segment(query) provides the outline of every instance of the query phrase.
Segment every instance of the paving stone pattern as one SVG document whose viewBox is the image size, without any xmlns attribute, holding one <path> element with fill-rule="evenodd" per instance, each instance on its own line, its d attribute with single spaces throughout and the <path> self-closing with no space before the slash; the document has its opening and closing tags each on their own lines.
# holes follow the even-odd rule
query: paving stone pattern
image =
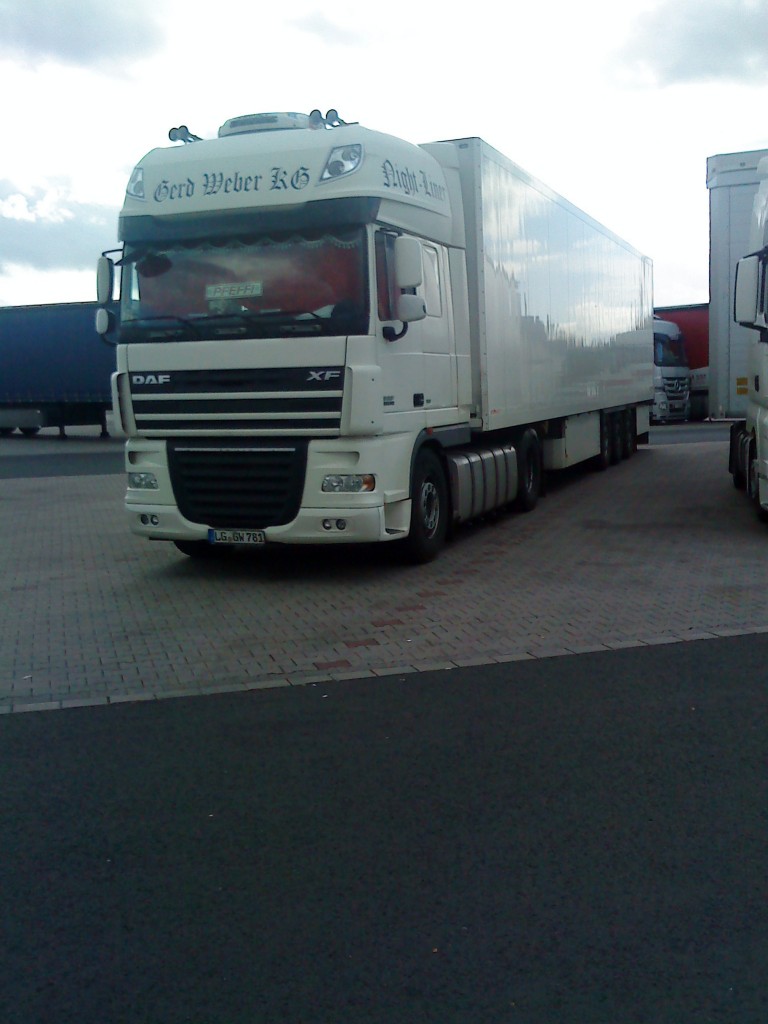
<svg viewBox="0 0 768 1024">
<path fill-rule="evenodd" d="M 0 713 L 324 682 L 334 678 L 399 675 L 410 672 L 768 631 L 768 590 L 765 579 L 768 528 L 758 522 L 745 497 L 734 490 L 727 472 L 727 446 L 719 441 L 643 448 L 633 458 L 601 474 L 585 471 L 563 474 L 531 515 L 506 514 L 463 529 L 436 562 L 418 568 L 405 564 L 394 546 L 266 549 L 201 563 L 184 557 L 170 544 L 153 544 L 129 534 L 122 512 L 122 475 L 4 480 L 0 492 Z"/>
</svg>

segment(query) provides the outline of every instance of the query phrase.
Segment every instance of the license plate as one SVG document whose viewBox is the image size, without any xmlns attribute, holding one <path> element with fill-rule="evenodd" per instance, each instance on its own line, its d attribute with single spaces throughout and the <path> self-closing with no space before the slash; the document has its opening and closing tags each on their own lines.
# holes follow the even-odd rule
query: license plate
<svg viewBox="0 0 768 1024">
<path fill-rule="evenodd" d="M 266 539 L 264 531 L 255 530 L 215 529 L 209 529 L 208 534 L 209 542 L 213 544 L 240 544 L 257 545 L 266 543 Z"/>
</svg>

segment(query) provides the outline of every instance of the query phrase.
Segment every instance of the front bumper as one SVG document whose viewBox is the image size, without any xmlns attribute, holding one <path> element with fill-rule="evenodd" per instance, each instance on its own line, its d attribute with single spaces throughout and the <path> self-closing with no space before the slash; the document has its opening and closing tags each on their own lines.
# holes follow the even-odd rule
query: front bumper
<svg viewBox="0 0 768 1024">
<path fill-rule="evenodd" d="M 410 501 L 396 503 L 405 506 L 395 515 L 395 509 L 387 509 L 387 516 L 383 506 L 358 509 L 326 508 L 302 509 L 294 520 L 286 525 L 269 527 L 263 530 L 267 543 L 303 544 L 364 543 L 394 540 L 408 531 L 401 525 L 408 522 L 410 515 Z M 208 527 L 187 521 L 175 506 L 144 504 L 127 502 L 126 507 L 131 531 L 140 536 L 155 540 L 207 541 Z"/>
</svg>

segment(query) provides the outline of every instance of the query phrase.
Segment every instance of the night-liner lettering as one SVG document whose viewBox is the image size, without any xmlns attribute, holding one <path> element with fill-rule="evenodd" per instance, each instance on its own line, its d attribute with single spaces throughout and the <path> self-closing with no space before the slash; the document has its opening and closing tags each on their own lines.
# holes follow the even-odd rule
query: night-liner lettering
<svg viewBox="0 0 768 1024">
<path fill-rule="evenodd" d="M 406 195 L 425 196 L 443 203 L 446 199 L 447 193 L 445 186 L 433 180 L 422 169 L 414 170 L 408 167 L 402 168 L 387 159 L 382 165 L 382 171 L 384 187 L 405 193 Z"/>
<path fill-rule="evenodd" d="M 273 167 L 268 178 L 261 174 L 245 174 L 237 170 L 227 176 L 222 172 L 205 172 L 197 179 L 188 178 L 184 181 L 174 182 L 164 178 L 156 187 L 153 196 L 155 202 L 160 203 L 190 199 L 199 193 L 206 196 L 226 195 L 261 191 L 267 184 L 270 191 L 298 191 L 303 189 L 311 182 L 308 167 L 301 166 L 293 170 L 280 167 Z"/>
</svg>

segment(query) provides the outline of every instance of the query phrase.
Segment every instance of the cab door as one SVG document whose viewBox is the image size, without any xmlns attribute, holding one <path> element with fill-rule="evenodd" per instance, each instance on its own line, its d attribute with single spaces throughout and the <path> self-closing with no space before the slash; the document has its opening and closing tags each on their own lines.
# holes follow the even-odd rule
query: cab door
<svg viewBox="0 0 768 1024">
<path fill-rule="evenodd" d="M 425 397 L 429 409 L 455 408 L 457 404 L 457 369 L 447 253 L 443 247 L 425 242 L 422 246 L 423 280 L 416 293 L 424 299 L 427 315 L 424 320 L 411 324 L 409 329 L 420 335 L 424 358 L 427 393 Z"/>
<path fill-rule="evenodd" d="M 379 360 L 382 370 L 384 413 L 420 412 L 425 423 L 434 419 L 428 413 L 445 409 L 455 409 L 457 405 L 457 367 L 450 290 L 447 252 L 443 247 L 430 242 L 421 242 L 422 264 L 422 282 L 414 291 L 424 300 L 426 318 L 405 325 L 396 318 L 398 292 L 394 265 L 394 233 L 380 229 L 376 235 L 377 300 L 379 324 Z"/>
</svg>

